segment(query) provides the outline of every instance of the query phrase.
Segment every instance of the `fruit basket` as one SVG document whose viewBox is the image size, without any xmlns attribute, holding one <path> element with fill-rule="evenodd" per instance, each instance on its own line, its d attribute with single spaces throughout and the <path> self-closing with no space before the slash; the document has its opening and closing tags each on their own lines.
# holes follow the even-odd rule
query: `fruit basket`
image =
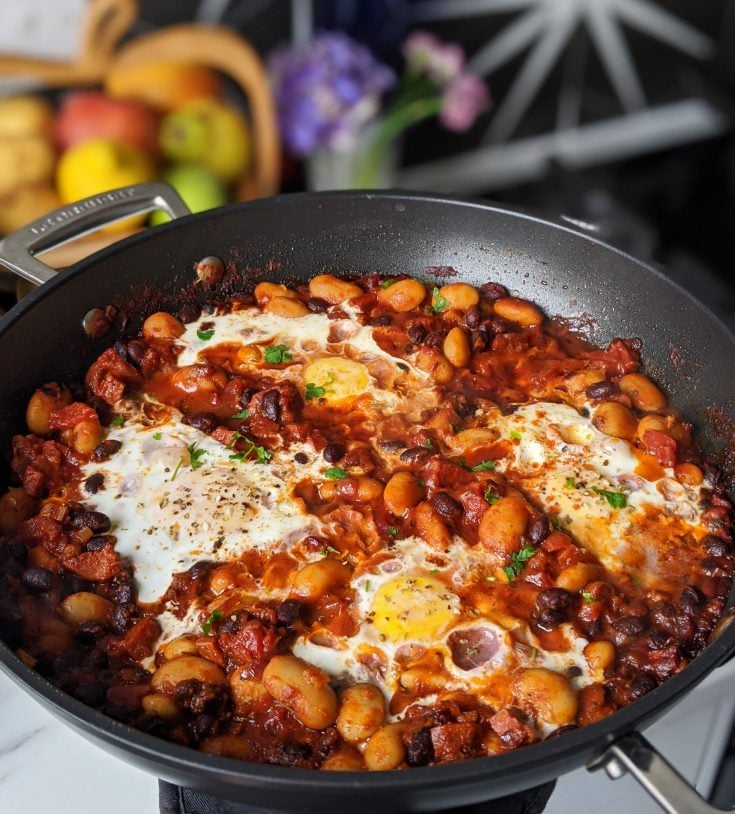
<svg viewBox="0 0 735 814">
<path fill-rule="evenodd" d="M 41 86 L 43 93 L 0 99 L 0 236 L 58 206 L 112 188 L 159 178 L 170 181 L 195 209 L 206 209 L 226 202 L 267 196 L 277 193 L 280 175 L 280 144 L 275 109 L 265 69 L 256 51 L 237 33 L 219 26 L 184 24 L 169 27 L 122 42 L 139 12 L 136 0 L 90 0 L 76 57 L 67 63 L 0 55 L 0 76 L 31 78 Z M 123 224 L 55 250 L 43 259 L 60 268 L 144 226 L 141 220 Z M 0 271 L 0 287 L 7 289 L 11 279 Z"/>
</svg>

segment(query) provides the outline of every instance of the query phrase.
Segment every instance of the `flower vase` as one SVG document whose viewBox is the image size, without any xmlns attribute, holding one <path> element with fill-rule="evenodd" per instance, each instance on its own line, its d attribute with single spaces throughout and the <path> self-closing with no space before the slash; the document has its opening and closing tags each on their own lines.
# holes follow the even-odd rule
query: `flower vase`
<svg viewBox="0 0 735 814">
<path fill-rule="evenodd" d="M 394 187 L 401 156 L 401 138 L 392 141 L 386 149 L 382 150 L 376 160 L 366 166 L 365 155 L 380 125 L 376 122 L 361 133 L 352 145 L 346 149 L 321 150 L 314 153 L 306 162 L 306 178 L 308 189 L 314 191 L 360 189 L 385 189 Z"/>
</svg>

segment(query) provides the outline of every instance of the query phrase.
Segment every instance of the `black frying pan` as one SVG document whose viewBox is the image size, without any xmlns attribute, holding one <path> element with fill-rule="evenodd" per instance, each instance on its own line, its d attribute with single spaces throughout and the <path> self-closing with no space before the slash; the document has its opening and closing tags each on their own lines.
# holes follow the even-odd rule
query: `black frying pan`
<svg viewBox="0 0 735 814">
<path fill-rule="evenodd" d="M 493 280 L 538 303 L 550 314 L 580 318 L 592 340 L 603 344 L 617 336 L 642 338 L 649 372 L 667 389 L 684 414 L 700 426 L 707 449 L 722 452 L 723 444 L 706 421 L 710 408 L 719 408 L 719 426 L 735 426 L 734 338 L 705 308 L 651 267 L 567 226 L 486 204 L 401 193 L 336 193 L 287 196 L 232 206 L 181 219 L 118 243 L 56 276 L 31 255 L 74 235 L 132 212 L 163 208 L 176 217 L 187 210 L 169 188 L 159 184 L 120 190 L 58 211 L 0 242 L 0 262 L 35 282 L 49 281 L 21 302 L 0 323 L 0 368 L 4 380 L 0 400 L 0 448 L 7 457 L 11 435 L 24 429 L 23 414 L 28 397 L 40 382 L 79 379 L 95 357 L 118 337 L 114 328 L 101 339 L 88 339 L 80 325 L 89 309 L 128 303 L 175 307 L 183 287 L 192 286 L 194 261 L 213 255 L 234 261 L 247 279 L 308 278 L 319 272 L 408 274 L 432 280 L 428 267 L 453 266 L 458 279 L 477 284 Z M 690 666 L 639 701 L 596 724 L 505 755 L 448 765 L 377 774 L 331 773 L 243 763 L 184 748 L 131 729 L 79 703 L 24 666 L 8 648 L 0 642 L 0 663 L 8 674 L 50 710 L 86 736 L 122 758 L 165 779 L 225 797 L 279 810 L 426 810 L 467 804 L 506 795 L 541 783 L 584 764 L 605 766 L 611 774 L 627 769 L 679 814 L 711 811 L 636 731 L 655 719 L 735 651 L 735 626 L 729 626 Z M 213 294 L 200 287 L 202 301 Z"/>
</svg>

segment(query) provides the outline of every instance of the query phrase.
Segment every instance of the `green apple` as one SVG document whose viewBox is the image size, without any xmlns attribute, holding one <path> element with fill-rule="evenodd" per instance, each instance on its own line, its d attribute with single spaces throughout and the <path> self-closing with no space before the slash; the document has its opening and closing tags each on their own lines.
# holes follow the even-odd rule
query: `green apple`
<svg viewBox="0 0 735 814">
<path fill-rule="evenodd" d="M 202 166 L 187 164 L 173 165 L 164 175 L 163 180 L 169 183 L 179 194 L 192 212 L 200 212 L 220 206 L 226 203 L 227 199 L 226 189 L 211 171 Z M 150 220 L 150 225 L 155 226 L 169 221 L 170 217 L 165 213 L 159 210 L 152 213 Z"/>
</svg>

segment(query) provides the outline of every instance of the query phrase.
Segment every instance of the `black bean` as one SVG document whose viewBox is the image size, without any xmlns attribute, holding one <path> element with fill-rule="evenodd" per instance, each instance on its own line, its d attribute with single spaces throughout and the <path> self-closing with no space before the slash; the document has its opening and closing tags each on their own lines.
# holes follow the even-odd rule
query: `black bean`
<svg viewBox="0 0 735 814">
<path fill-rule="evenodd" d="M 501 317 L 494 317 L 494 318 L 485 322 L 484 325 L 491 334 L 498 334 L 510 332 L 513 328 L 513 324 L 507 320 Z"/>
<path fill-rule="evenodd" d="M 217 631 L 218 634 L 234 634 L 240 631 L 242 627 L 243 621 L 238 614 L 231 614 L 219 624 Z"/>
<path fill-rule="evenodd" d="M 126 347 L 128 360 L 139 367 L 142 361 L 147 348 L 143 342 L 139 340 L 133 340 L 128 342 Z"/>
<path fill-rule="evenodd" d="M 475 403 L 463 394 L 459 393 L 453 395 L 452 401 L 455 411 L 460 418 L 465 419 L 473 415 L 476 411 L 477 407 Z"/>
<path fill-rule="evenodd" d="M 191 566 L 188 570 L 188 573 L 193 580 L 200 580 L 206 578 L 209 574 L 212 568 L 213 563 L 205 561 L 198 561 Z"/>
<path fill-rule="evenodd" d="M 464 318 L 465 326 L 470 329 L 474 329 L 479 327 L 481 319 L 480 309 L 476 304 L 466 311 Z"/>
<path fill-rule="evenodd" d="M 423 462 L 434 454 L 433 449 L 423 446 L 425 447 L 410 447 L 400 454 L 400 460 L 406 463 L 416 463 Z"/>
<path fill-rule="evenodd" d="M 279 391 L 274 388 L 263 393 L 261 402 L 263 414 L 267 418 L 276 423 L 280 423 L 281 419 L 281 407 L 279 395 Z"/>
<path fill-rule="evenodd" d="M 442 348 L 445 336 L 442 332 L 438 331 L 434 331 L 427 334 L 425 340 L 425 344 L 435 347 Z"/>
<path fill-rule="evenodd" d="M 95 494 L 104 489 L 105 488 L 104 475 L 98 472 L 92 475 L 85 480 L 84 485 L 86 491 L 91 494 Z"/>
<path fill-rule="evenodd" d="M 116 605 L 110 616 L 110 626 L 113 631 L 120 635 L 126 633 L 132 622 L 132 612 L 129 605 Z"/>
<path fill-rule="evenodd" d="M 573 679 L 579 677 L 582 673 L 582 669 L 576 665 L 573 665 L 565 669 L 565 675 L 569 678 Z"/>
<path fill-rule="evenodd" d="M 480 296 L 484 299 L 491 301 L 494 301 L 508 296 L 508 292 L 506 288 L 500 284 L 492 282 L 481 285 L 479 289 Z"/>
<path fill-rule="evenodd" d="M 596 639 L 602 634 L 603 628 L 603 623 L 600 618 L 582 623 L 582 627 L 585 634 L 589 639 Z"/>
<path fill-rule="evenodd" d="M 21 575 L 21 581 L 24 586 L 35 593 L 43 593 L 49 591 L 53 585 L 53 574 L 47 569 L 40 567 L 31 567 L 23 571 Z"/>
<path fill-rule="evenodd" d="M 691 614 L 695 613 L 698 608 L 704 603 L 704 597 L 700 591 L 694 586 L 685 586 L 681 593 L 679 603 L 681 607 L 686 613 Z"/>
<path fill-rule="evenodd" d="M 658 685 L 655 679 L 647 674 L 643 673 L 638 673 L 630 678 L 626 687 L 626 696 L 629 702 L 638 700 L 656 688 Z"/>
<path fill-rule="evenodd" d="M 183 423 L 187 424 L 206 434 L 210 434 L 221 423 L 216 415 L 210 412 L 203 412 L 184 416 Z"/>
<path fill-rule="evenodd" d="M 104 632 L 104 627 L 99 621 L 86 621 L 79 624 L 76 629 L 75 634 L 76 638 L 83 644 L 88 645 L 92 645 Z"/>
<path fill-rule="evenodd" d="M 448 522 L 452 523 L 458 521 L 462 514 L 462 504 L 446 492 L 442 491 L 438 491 L 431 497 L 430 502 L 433 507 L 440 516 Z"/>
<path fill-rule="evenodd" d="M 330 305 L 326 300 L 319 298 L 310 298 L 306 303 L 308 309 L 313 312 L 317 313 L 321 313 L 325 312 L 329 309 Z"/>
<path fill-rule="evenodd" d="M 96 462 L 102 462 L 108 460 L 113 455 L 120 450 L 122 446 L 122 442 L 114 439 L 108 439 L 101 442 L 91 453 L 91 459 Z"/>
<path fill-rule="evenodd" d="M 294 459 L 298 464 L 304 465 L 308 463 L 308 457 L 304 452 L 300 452 L 295 454 Z"/>
<path fill-rule="evenodd" d="M 406 448 L 407 445 L 404 439 L 380 439 L 377 444 L 384 450 L 388 452 L 397 452 Z"/>
<path fill-rule="evenodd" d="M 388 326 L 392 324 L 392 316 L 385 314 L 374 316 L 369 317 L 368 322 L 371 326 L 383 327 Z"/>
<path fill-rule="evenodd" d="M 567 613 L 562 610 L 558 610 L 550 608 L 546 608 L 537 615 L 537 626 L 543 630 L 549 631 L 566 621 L 567 617 Z"/>
<path fill-rule="evenodd" d="M 590 399 L 597 400 L 604 400 L 619 392 L 619 387 L 609 380 L 604 380 L 606 381 L 597 382 L 586 388 L 585 393 Z"/>
<path fill-rule="evenodd" d="M 650 649 L 653 650 L 660 650 L 668 644 L 670 640 L 670 634 L 660 628 L 652 628 L 647 634 L 646 638 Z"/>
<path fill-rule="evenodd" d="M 277 620 L 278 624 L 283 627 L 291 627 L 304 614 L 305 606 L 297 600 L 289 599 L 283 602 L 276 608 Z"/>
<path fill-rule="evenodd" d="M 176 315 L 181 322 L 185 324 L 189 324 L 198 320 L 201 315 L 201 309 L 199 305 L 192 303 L 188 303 L 181 308 Z"/>
<path fill-rule="evenodd" d="M 473 351 L 478 352 L 486 351 L 490 343 L 490 333 L 487 327 L 483 325 L 476 329 L 472 330 L 471 335 L 471 343 Z"/>
<path fill-rule="evenodd" d="M 408 336 L 411 341 L 412 342 L 417 345 L 421 345 L 425 339 L 427 334 L 426 328 L 420 324 L 413 324 L 408 326 L 407 331 Z"/>
<path fill-rule="evenodd" d="M 120 605 L 124 605 L 134 602 L 135 590 L 133 583 L 124 581 L 113 583 L 110 597 L 113 602 Z"/>
<path fill-rule="evenodd" d="M 641 634 L 645 628 L 645 622 L 636 616 L 629 615 L 621 617 L 613 622 L 613 628 L 626 636 L 633 637 Z"/>
<path fill-rule="evenodd" d="M 414 733 L 404 735 L 404 742 L 406 753 L 406 761 L 409 766 L 424 766 L 431 762 L 434 757 L 434 751 L 430 728 L 427 727 Z"/>
<path fill-rule="evenodd" d="M 322 453 L 324 460 L 330 463 L 335 463 L 344 457 L 346 451 L 345 444 L 334 442 L 329 444 L 324 448 Z"/>
<path fill-rule="evenodd" d="M 83 703 L 92 706 L 98 706 L 102 704 L 106 697 L 107 688 L 102 681 L 95 679 L 79 682 L 73 690 L 73 695 Z"/>
<path fill-rule="evenodd" d="M 281 744 L 277 747 L 276 753 L 273 757 L 275 764 L 283 766 L 296 766 L 311 757 L 312 751 L 310 747 L 306 744 L 302 744 L 290 742 Z"/>
<path fill-rule="evenodd" d="M 725 556 L 728 552 L 728 545 L 722 538 L 712 535 L 706 535 L 701 541 L 706 551 L 713 557 L 720 557 Z"/>
<path fill-rule="evenodd" d="M 532 522 L 528 530 L 528 538 L 532 545 L 537 546 L 541 544 L 549 535 L 551 530 L 551 525 L 547 515 L 542 515 Z"/>
<path fill-rule="evenodd" d="M 536 598 L 536 606 L 539 611 L 550 609 L 566 613 L 574 607 L 575 601 L 575 596 L 569 591 L 562 588 L 550 588 L 540 592 Z"/>
<path fill-rule="evenodd" d="M 242 393 L 239 398 L 239 405 L 243 407 L 248 406 L 254 395 L 258 392 L 256 388 L 246 388 Z"/>
<path fill-rule="evenodd" d="M 94 536 L 90 538 L 86 545 L 86 550 L 92 552 L 101 550 L 110 544 L 111 540 L 107 537 L 99 535 L 100 536 Z"/>
<path fill-rule="evenodd" d="M 111 522 L 108 516 L 100 512 L 82 510 L 73 512 L 69 520 L 70 527 L 78 529 L 83 528 L 88 528 L 95 533 L 103 533 L 107 531 L 111 528 Z"/>
</svg>

